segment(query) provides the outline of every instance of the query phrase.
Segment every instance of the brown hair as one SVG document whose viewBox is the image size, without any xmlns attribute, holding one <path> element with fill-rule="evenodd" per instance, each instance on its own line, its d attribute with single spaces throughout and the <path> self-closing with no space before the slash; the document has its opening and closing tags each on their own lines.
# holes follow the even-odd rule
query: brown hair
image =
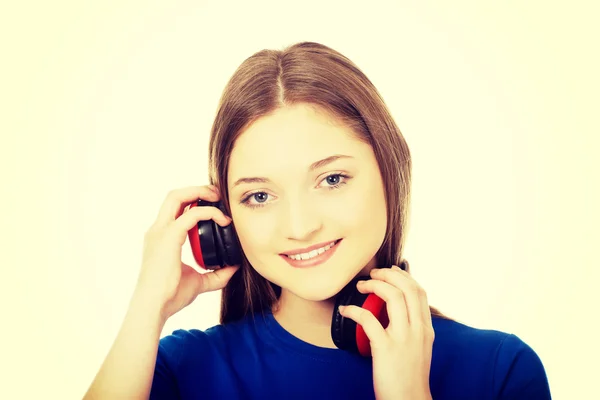
<svg viewBox="0 0 600 400">
<path fill-rule="evenodd" d="M 376 255 L 376 266 L 400 265 L 404 261 L 409 273 L 408 263 L 402 258 L 410 199 L 411 163 L 409 148 L 376 88 L 354 63 L 338 52 L 324 45 L 312 42 L 301 42 L 280 50 L 262 50 L 247 58 L 236 70 L 224 89 L 212 128 L 209 143 L 209 182 L 219 188 L 225 209 L 231 216 L 228 198 L 227 173 L 231 151 L 236 140 L 246 128 L 258 119 L 269 114 L 282 107 L 300 103 L 309 105 L 332 116 L 356 133 L 357 137 L 371 145 L 377 160 L 385 187 L 388 221 L 384 240 Z M 258 274 L 242 253 L 242 265 L 222 291 L 220 320 L 222 324 L 238 320 L 249 314 L 272 308 L 279 296 L 281 289 Z M 434 307 L 429 307 L 433 316 L 448 318 Z"/>
</svg>

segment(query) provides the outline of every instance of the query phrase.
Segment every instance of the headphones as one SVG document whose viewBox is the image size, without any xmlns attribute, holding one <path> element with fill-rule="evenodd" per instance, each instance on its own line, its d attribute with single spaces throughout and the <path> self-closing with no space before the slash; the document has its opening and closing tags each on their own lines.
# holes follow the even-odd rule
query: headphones
<svg viewBox="0 0 600 400">
<path fill-rule="evenodd" d="M 340 349 L 354 352 L 366 357 L 371 356 L 370 342 L 362 327 L 350 318 L 343 317 L 338 310 L 339 305 L 355 305 L 371 311 L 385 329 L 389 323 L 389 319 L 384 301 L 373 293 L 360 293 L 355 286 L 359 280 L 367 280 L 369 277 L 360 277 L 354 279 L 344 287 L 336 297 L 335 305 L 332 318 L 331 335 L 335 345 Z M 240 265 L 242 260 L 240 245 L 232 223 L 224 227 L 220 226 L 212 220 L 198 221 L 198 225 L 187 232 L 195 261 L 204 269 L 208 269 L 207 265 L 214 269 L 219 269 L 227 265 Z M 211 202 L 200 199 L 195 203 L 191 204 L 190 208 L 197 206 L 213 206 L 226 213 L 221 201 Z M 399 268 L 406 269 L 404 260 Z"/>
</svg>

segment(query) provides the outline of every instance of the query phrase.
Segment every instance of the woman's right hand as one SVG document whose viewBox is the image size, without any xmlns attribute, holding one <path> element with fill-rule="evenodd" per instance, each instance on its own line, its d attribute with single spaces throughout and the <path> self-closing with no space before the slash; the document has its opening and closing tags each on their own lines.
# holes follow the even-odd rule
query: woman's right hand
<svg viewBox="0 0 600 400">
<path fill-rule="evenodd" d="M 156 220 L 146 233 L 144 238 L 143 259 L 136 290 L 144 293 L 160 310 L 161 317 L 164 321 L 191 303 L 201 293 L 222 289 L 238 269 L 240 265 L 226 267 L 205 273 L 200 273 L 181 261 L 181 251 L 189 230 L 196 226 L 199 221 L 212 219 L 221 226 L 227 226 L 232 220 L 216 207 L 208 206 L 194 207 L 184 212 L 189 205 L 200 199 L 212 202 L 219 201 L 218 189 L 212 185 L 181 188 L 170 192 L 163 203 Z"/>
</svg>

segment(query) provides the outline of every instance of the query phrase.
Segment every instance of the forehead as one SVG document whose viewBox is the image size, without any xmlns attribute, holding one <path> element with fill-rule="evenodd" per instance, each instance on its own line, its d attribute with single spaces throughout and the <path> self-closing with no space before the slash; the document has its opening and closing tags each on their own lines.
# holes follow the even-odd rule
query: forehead
<svg viewBox="0 0 600 400">
<path fill-rule="evenodd" d="M 314 161 L 327 157 L 335 153 L 347 154 L 359 158 L 361 152 L 365 151 L 365 144 L 355 137 L 354 133 L 327 114 L 308 105 L 301 104 L 279 109 L 272 114 L 259 119 L 246 129 L 237 139 L 231 154 L 229 166 L 229 177 L 238 177 L 252 172 L 263 173 L 287 167 L 298 167 L 306 170 L 307 166 Z"/>
</svg>

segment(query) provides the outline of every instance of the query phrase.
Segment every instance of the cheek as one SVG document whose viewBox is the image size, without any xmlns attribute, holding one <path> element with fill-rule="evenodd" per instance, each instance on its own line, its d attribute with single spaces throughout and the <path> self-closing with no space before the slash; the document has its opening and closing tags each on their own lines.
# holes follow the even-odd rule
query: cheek
<svg viewBox="0 0 600 400">
<path fill-rule="evenodd" d="M 370 199 L 361 201 L 355 200 L 346 206 L 350 209 L 344 213 L 344 219 L 340 220 L 340 225 L 342 225 L 350 237 L 360 239 L 362 244 L 368 247 L 372 246 L 374 242 L 379 242 L 384 236 L 387 223 L 385 205 L 385 203 L 381 204 Z"/>
<path fill-rule="evenodd" d="M 240 241 L 243 251 L 251 262 L 255 259 L 255 255 L 263 253 L 268 249 L 272 249 L 272 240 L 275 234 L 275 226 L 273 221 L 270 221 L 270 218 L 263 216 L 259 218 L 255 218 L 251 215 L 245 215 L 239 217 L 236 221 L 236 232 Z"/>
<path fill-rule="evenodd" d="M 336 214 L 342 216 L 341 221 L 345 221 L 344 225 L 348 228 L 353 228 L 371 231 L 374 229 L 380 229 L 381 225 L 387 223 L 386 213 L 387 214 L 383 187 L 375 183 L 369 182 L 354 190 L 345 198 L 336 205 L 337 210 Z"/>
<path fill-rule="evenodd" d="M 346 218 L 342 222 L 348 235 L 353 241 L 352 247 L 358 250 L 360 248 L 370 253 L 377 250 L 380 246 L 384 239 L 387 226 L 387 214 L 385 196 L 383 185 L 374 178 L 371 182 L 360 189 L 361 194 L 349 197 L 343 204 L 343 214 Z"/>
</svg>

